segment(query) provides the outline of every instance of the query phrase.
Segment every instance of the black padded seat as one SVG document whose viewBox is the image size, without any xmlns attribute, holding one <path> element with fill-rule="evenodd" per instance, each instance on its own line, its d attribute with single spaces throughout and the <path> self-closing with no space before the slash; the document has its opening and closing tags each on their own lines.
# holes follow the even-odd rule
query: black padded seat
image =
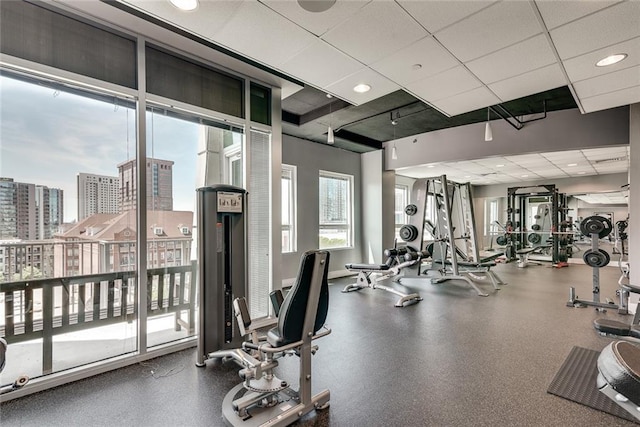
<svg viewBox="0 0 640 427">
<path fill-rule="evenodd" d="M 281 306 L 278 318 L 278 325 L 267 332 L 267 342 L 275 348 L 284 346 L 302 339 L 303 330 L 313 277 L 315 260 L 321 254 L 327 254 L 323 267 L 321 285 L 314 326 L 314 335 L 324 325 L 328 310 L 329 300 L 328 277 L 329 259 L 330 253 L 326 251 L 307 251 L 302 256 L 297 278 L 294 284 L 286 296 Z"/>
<path fill-rule="evenodd" d="M 494 261 L 484 262 L 474 263 L 476 262 L 457 261 L 457 265 L 459 266 L 468 267 L 474 267 L 478 268 L 493 267 L 497 265 L 498 264 Z M 441 264 L 443 260 L 439 260 L 437 259 L 432 261 L 434 262 L 432 263 L 437 263 Z M 449 260 L 446 260 L 445 263 L 446 265 L 450 265 L 453 263 Z"/>
<path fill-rule="evenodd" d="M 519 255 L 524 254 L 530 253 L 539 248 L 537 247 L 534 247 L 530 248 L 526 248 L 517 250 L 516 253 L 517 254 Z"/>
<path fill-rule="evenodd" d="M 597 365 L 599 373 L 610 386 L 617 392 L 624 396 L 636 405 L 640 405 L 640 348 L 626 341 L 615 341 L 605 347 L 598 358 Z"/>
<path fill-rule="evenodd" d="M 351 271 L 384 271 L 389 270 L 390 266 L 387 264 L 362 264 L 348 263 L 350 264 L 345 264 L 345 268 Z"/>
<path fill-rule="evenodd" d="M 594 320 L 594 328 L 600 332 L 612 334 L 620 336 L 630 336 L 630 325 L 622 322 L 605 318 L 601 318 Z"/>
</svg>

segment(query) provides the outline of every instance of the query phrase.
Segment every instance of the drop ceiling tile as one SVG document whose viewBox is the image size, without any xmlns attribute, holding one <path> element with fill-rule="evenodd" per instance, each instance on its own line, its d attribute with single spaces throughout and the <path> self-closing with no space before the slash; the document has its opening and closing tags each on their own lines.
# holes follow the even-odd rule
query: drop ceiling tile
<svg viewBox="0 0 640 427">
<path fill-rule="evenodd" d="M 416 96 L 430 102 L 459 94 L 481 86 L 481 82 L 463 66 L 457 66 L 457 67 L 427 78 L 406 85 L 406 88 Z"/>
<path fill-rule="evenodd" d="M 467 18 L 436 33 L 436 38 L 451 52 L 462 61 L 466 62 L 503 48 L 538 34 L 543 30 L 540 25 L 537 18 L 528 2 L 520 1 L 507 1 L 494 4 Z"/>
<path fill-rule="evenodd" d="M 571 0 L 559 1 L 537 0 L 535 2 L 539 10 L 548 29 L 552 29 L 561 25 L 595 12 L 621 1 L 622 0 L 612 1 L 605 1 L 601 0 L 595 1 L 583 1 Z"/>
<path fill-rule="evenodd" d="M 320 36 L 333 27 L 348 19 L 360 11 L 361 8 L 372 0 L 360 0 L 338 1 L 330 8 L 326 11 L 322 12 L 311 12 L 307 11 L 300 6 L 297 1 L 267 0 L 259 0 L 260 2 L 314 34 Z M 215 2 L 218 3 L 227 3 L 225 2 Z"/>
<path fill-rule="evenodd" d="M 496 2 L 494 1 L 470 1 L 466 0 L 462 1 L 429 1 L 399 0 L 400 5 L 406 10 L 423 26 L 430 32 L 435 32 L 468 16 Z"/>
<path fill-rule="evenodd" d="M 465 64 L 468 68 L 473 73 L 486 84 L 492 83 L 512 77 L 556 63 L 556 58 L 552 50 L 546 37 L 542 34 L 500 50 Z"/>
<path fill-rule="evenodd" d="M 312 44 L 284 63 L 279 67 L 283 72 L 305 81 L 317 87 L 325 87 L 350 75 L 363 68 L 364 65 L 331 46 L 318 38 Z"/>
<path fill-rule="evenodd" d="M 236 1 L 214 2 L 202 2 L 197 10 L 186 12 L 179 11 L 167 1 L 128 0 L 122 2 L 130 5 L 162 20 L 173 24 L 188 31 L 210 39 L 229 21 L 236 10 L 241 6 L 242 2 Z"/>
<path fill-rule="evenodd" d="M 378 73 L 368 68 L 363 68 L 355 73 L 325 87 L 323 89 L 355 105 L 360 105 L 367 102 L 400 89 L 398 85 L 382 76 Z M 365 93 L 358 93 L 353 91 L 353 87 L 362 83 L 370 85 L 371 89 Z"/>
<path fill-rule="evenodd" d="M 560 27 L 550 32 L 554 44 L 561 59 L 568 59 L 640 36 L 640 1 L 629 1 L 619 3 L 601 11 Z"/>
<path fill-rule="evenodd" d="M 586 113 L 632 104 L 640 102 L 640 86 L 629 88 L 618 91 L 587 98 L 581 98 L 580 101 Z"/>
<path fill-rule="evenodd" d="M 593 161 L 608 159 L 620 158 L 624 158 L 628 156 L 627 148 L 623 147 L 617 147 L 615 148 L 604 148 L 596 149 L 582 150 L 584 155 L 588 160 Z"/>
<path fill-rule="evenodd" d="M 497 165 L 501 165 L 499 164 L 505 165 L 509 163 L 509 162 L 506 158 L 502 157 L 491 157 L 489 158 L 474 160 L 474 163 L 490 168 L 493 172 L 496 169 Z"/>
<path fill-rule="evenodd" d="M 563 61 L 563 64 L 569 78 L 573 82 L 579 81 L 631 67 L 640 65 L 640 36 L 636 38 L 601 49 L 576 57 Z M 629 55 L 625 60 L 607 67 L 600 67 L 594 66 L 598 61 L 606 57 L 618 53 L 626 53 Z"/>
<path fill-rule="evenodd" d="M 459 61 L 448 52 L 436 41 L 430 35 L 413 44 L 371 64 L 372 68 L 399 84 L 403 85 L 430 77 L 439 73 L 459 65 Z M 421 66 L 418 70 L 413 66 L 417 64 Z"/>
<path fill-rule="evenodd" d="M 538 93 L 566 85 L 567 83 L 561 68 L 558 64 L 553 64 L 548 66 L 497 82 L 487 85 L 503 102 L 527 96 L 533 93 Z"/>
<path fill-rule="evenodd" d="M 450 116 L 454 116 L 460 114 L 468 112 L 499 103 L 501 99 L 497 98 L 490 90 L 483 86 L 448 98 L 432 101 L 433 105 Z"/>
<path fill-rule="evenodd" d="M 244 1 L 220 31 L 215 34 L 215 41 L 220 43 L 229 48 L 244 55 L 269 65 L 277 67 L 315 41 L 316 37 L 282 16 L 260 3 Z"/>
<path fill-rule="evenodd" d="M 578 158 L 579 159 L 585 158 L 580 150 L 571 150 L 569 151 L 563 151 L 543 153 L 541 155 L 551 162 L 569 160 Z"/>
<path fill-rule="evenodd" d="M 578 82 L 573 85 L 577 95 L 581 99 L 605 94 L 636 86 L 640 86 L 640 66 L 628 68 L 612 72 L 608 74 L 602 75 Z"/>
<path fill-rule="evenodd" d="M 397 50 L 405 47 L 424 37 L 429 34 L 395 2 L 377 0 L 370 3 L 361 9 L 358 13 L 327 32 L 321 37 L 326 41 L 349 55 L 366 64 L 370 64 Z"/>
</svg>

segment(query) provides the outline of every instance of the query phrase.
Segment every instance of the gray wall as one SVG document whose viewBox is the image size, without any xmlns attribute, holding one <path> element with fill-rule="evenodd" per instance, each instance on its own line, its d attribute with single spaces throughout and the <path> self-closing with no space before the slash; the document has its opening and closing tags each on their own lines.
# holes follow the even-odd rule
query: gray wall
<svg viewBox="0 0 640 427">
<path fill-rule="evenodd" d="M 550 112 L 544 120 L 527 123 L 519 132 L 503 120 L 492 120 L 493 142 L 484 142 L 484 122 L 426 133 L 385 143 L 385 163 L 387 170 L 441 161 L 453 161 L 472 160 L 486 157 L 589 148 L 629 144 L 629 107 L 621 107 L 582 115 L 577 109 Z M 398 160 L 391 159 L 391 147 L 396 145 Z"/>
<path fill-rule="evenodd" d="M 360 262 L 362 251 L 360 243 L 362 239 L 361 218 L 362 218 L 361 195 L 362 180 L 361 175 L 361 159 L 359 154 L 289 136 L 283 134 L 282 145 L 282 163 L 297 166 L 297 252 L 282 254 L 282 276 L 284 285 L 289 284 L 296 277 L 299 265 L 300 257 L 306 250 L 318 249 L 319 217 L 319 171 L 323 170 L 346 174 L 354 176 L 354 247 L 347 249 L 331 250 L 330 267 L 330 276 L 334 277 L 345 273 L 344 264 L 352 262 Z"/>
<path fill-rule="evenodd" d="M 637 269 L 640 267 L 640 183 L 640 102 L 631 106 L 630 111 L 630 165 L 629 182 L 633 184 L 630 187 L 629 202 L 630 216 L 628 233 L 629 235 L 629 263 Z M 638 270 L 631 273 L 631 277 L 634 277 L 634 283 L 638 285 Z"/>
</svg>

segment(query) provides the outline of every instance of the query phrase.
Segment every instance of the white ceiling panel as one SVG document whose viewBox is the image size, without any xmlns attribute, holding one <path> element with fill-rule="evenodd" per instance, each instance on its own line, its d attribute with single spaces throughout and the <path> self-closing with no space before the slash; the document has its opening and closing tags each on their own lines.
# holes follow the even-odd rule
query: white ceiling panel
<svg viewBox="0 0 640 427">
<path fill-rule="evenodd" d="M 637 66 L 617 71 L 578 82 L 574 84 L 574 88 L 580 98 L 586 98 L 604 94 L 640 85 L 640 66 Z"/>
<path fill-rule="evenodd" d="M 365 67 L 364 65 L 324 42 L 323 40 L 317 39 L 313 43 L 293 57 L 281 65 L 280 69 L 286 73 L 296 76 L 302 80 L 313 83 L 319 87 L 325 87 L 350 75 Z"/>
<path fill-rule="evenodd" d="M 355 15 L 330 30 L 322 36 L 324 40 L 351 56 L 366 64 L 372 63 L 384 57 L 425 37 L 428 33 L 395 2 L 380 0 L 376 0 L 366 5 Z"/>
<path fill-rule="evenodd" d="M 624 157 L 628 155 L 628 147 L 618 147 L 614 148 L 602 148 L 594 149 L 582 150 L 584 156 L 589 160 L 599 160 L 616 158 L 620 157 Z"/>
<path fill-rule="evenodd" d="M 551 162 L 563 161 L 568 160 L 571 164 L 571 160 L 580 159 L 584 159 L 584 156 L 580 150 L 573 150 L 569 151 L 565 151 L 544 153 L 541 155 Z"/>
<path fill-rule="evenodd" d="M 242 5 L 242 1 L 208 2 L 203 2 L 196 10 L 190 11 L 179 11 L 168 1 L 127 0 L 122 2 L 144 11 L 160 19 L 174 24 L 182 28 L 206 38 L 212 38 L 231 18 L 234 12 Z"/>
<path fill-rule="evenodd" d="M 599 13 L 590 15 L 551 31 L 550 33 L 559 55 L 563 59 L 571 58 L 640 36 L 640 1 L 627 1 L 615 5 L 603 10 Z"/>
<path fill-rule="evenodd" d="M 619 2 L 622 0 L 613 1 L 593 0 L 589 1 L 581 0 L 564 0 L 560 1 L 536 0 L 536 4 L 539 10 L 547 28 L 552 29 L 569 22 L 590 14 Z"/>
<path fill-rule="evenodd" d="M 257 2 L 243 2 L 236 12 L 215 36 L 216 40 L 225 46 L 256 60 L 274 66 L 278 66 L 314 42 L 316 38 L 308 32 L 262 4 Z"/>
<path fill-rule="evenodd" d="M 322 88 L 353 104 L 358 105 L 362 104 L 400 89 L 398 85 L 374 71 L 366 67 L 348 76 L 337 82 L 331 84 Z M 370 85 L 371 89 L 365 93 L 358 93 L 352 90 L 355 86 L 362 83 Z"/>
<path fill-rule="evenodd" d="M 400 5 L 406 10 L 422 25 L 430 32 L 433 33 L 470 15 L 496 2 L 494 1 L 482 1 L 476 0 L 472 1 L 466 0 L 449 1 L 437 0 L 423 1 L 407 0 L 399 0 Z"/>
<path fill-rule="evenodd" d="M 618 91 L 592 97 L 581 99 L 581 103 L 584 109 L 587 113 L 611 108 L 640 102 L 640 86 L 629 88 Z"/>
<path fill-rule="evenodd" d="M 623 69 L 635 66 L 640 64 L 640 36 L 636 38 L 582 55 L 562 62 L 571 81 L 575 82 L 600 75 L 606 74 Z M 600 60 L 611 55 L 620 53 L 627 53 L 628 57 L 624 60 L 616 64 L 605 67 L 598 67 L 594 65 Z"/>
<path fill-rule="evenodd" d="M 419 97 L 426 100 L 431 101 L 450 97 L 454 95 L 474 89 L 481 86 L 481 82 L 463 66 L 458 66 L 451 69 L 433 76 L 406 85 L 407 89 Z"/>
<path fill-rule="evenodd" d="M 556 63 L 556 58 L 552 50 L 546 37 L 542 34 L 508 47 L 465 64 L 469 69 L 472 72 L 486 84 L 495 82 L 552 64 Z"/>
<path fill-rule="evenodd" d="M 430 35 L 413 44 L 397 51 L 386 57 L 370 65 L 374 69 L 399 84 L 403 85 L 430 77 L 444 71 L 459 65 L 459 61 L 448 52 L 436 41 Z"/>
<path fill-rule="evenodd" d="M 463 62 L 477 58 L 519 42 L 542 32 L 542 29 L 529 3 L 524 1 L 507 1 L 495 4 L 435 34 L 436 38 L 451 52 Z"/>
<path fill-rule="evenodd" d="M 559 64 L 554 64 L 497 82 L 488 85 L 491 90 L 504 102 L 526 96 L 526 94 L 537 93 L 566 85 L 567 83 L 561 68 Z"/>
<path fill-rule="evenodd" d="M 348 19 L 356 13 L 371 0 L 360 0 L 338 1 L 330 8 L 324 12 L 310 13 L 299 6 L 298 2 L 294 1 L 272 0 L 259 0 L 260 2 L 304 28 L 316 35 L 320 36 L 333 27 Z"/>
<path fill-rule="evenodd" d="M 432 104 L 449 115 L 450 116 L 454 116 L 499 103 L 501 99 L 497 98 L 490 90 L 483 86 L 448 98 L 432 101 Z"/>
</svg>

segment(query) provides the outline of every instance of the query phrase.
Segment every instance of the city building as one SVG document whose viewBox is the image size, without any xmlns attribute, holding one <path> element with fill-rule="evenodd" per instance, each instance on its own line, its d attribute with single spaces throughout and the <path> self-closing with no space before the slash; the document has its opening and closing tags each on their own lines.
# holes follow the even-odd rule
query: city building
<svg viewBox="0 0 640 427">
<path fill-rule="evenodd" d="M 101 213 L 117 213 L 120 211 L 119 206 L 119 201 L 120 179 L 117 177 L 100 175 L 85 173 L 78 173 L 77 178 L 78 222 L 94 214 Z"/>
<path fill-rule="evenodd" d="M 172 168 L 174 163 L 173 161 L 150 158 L 147 158 L 147 172 L 146 176 L 147 190 L 147 210 L 171 211 L 173 209 Z M 120 194 L 120 204 L 122 211 L 132 210 L 136 208 L 136 195 L 137 191 L 136 180 L 136 159 L 118 164 L 119 175 L 119 179 L 121 187 Z"/>
</svg>

